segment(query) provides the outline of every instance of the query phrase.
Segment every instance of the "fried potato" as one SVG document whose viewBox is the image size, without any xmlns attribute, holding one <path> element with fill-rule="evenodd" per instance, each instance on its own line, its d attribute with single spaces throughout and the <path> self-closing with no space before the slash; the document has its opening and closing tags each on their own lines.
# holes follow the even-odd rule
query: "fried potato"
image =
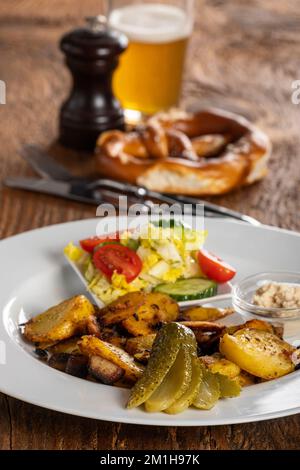
<svg viewBox="0 0 300 470">
<path fill-rule="evenodd" d="M 44 351 L 49 350 L 56 345 L 60 343 L 57 341 L 50 341 L 52 342 L 46 341 L 48 342 L 35 342 L 35 345 L 37 349 L 42 350 Z"/>
<path fill-rule="evenodd" d="M 246 322 L 245 324 L 241 325 L 241 328 L 252 328 L 267 331 L 273 333 L 281 339 L 283 339 L 283 335 L 284 329 L 283 324 L 279 323 L 269 323 L 265 321 L 257 319 L 253 319 Z"/>
<path fill-rule="evenodd" d="M 220 352 L 229 360 L 235 363 L 243 370 L 255 376 L 266 380 L 276 378 L 288 374 L 294 370 L 294 365 L 291 359 L 291 355 L 295 348 L 279 338 L 274 334 L 267 331 L 256 329 L 245 328 L 237 331 L 232 335 L 227 333 L 220 339 Z"/>
<path fill-rule="evenodd" d="M 131 334 L 134 336 L 145 336 L 155 333 L 159 324 L 164 322 L 168 323 L 177 320 L 179 313 L 179 307 L 177 303 L 166 294 L 155 292 L 153 293 L 146 294 L 143 304 L 137 309 L 134 315 L 122 322 L 123 327 Z"/>
<path fill-rule="evenodd" d="M 249 328 L 266 331 L 273 333 L 273 328 L 271 324 L 265 321 L 257 319 L 253 319 L 248 321 L 243 325 L 243 328 Z"/>
<path fill-rule="evenodd" d="M 150 335 L 134 337 L 135 338 L 128 338 L 126 342 L 125 349 L 129 354 L 133 355 L 137 353 L 141 352 L 145 350 L 151 351 L 156 334 L 150 334 Z"/>
<path fill-rule="evenodd" d="M 221 324 L 209 321 L 180 321 L 179 323 L 193 330 L 200 330 L 203 332 L 219 333 L 223 331 L 225 328 L 225 326 Z"/>
<path fill-rule="evenodd" d="M 138 361 L 142 362 L 146 362 L 149 358 L 152 348 L 153 344 L 156 334 L 151 334 L 144 336 L 139 336 L 132 338 L 128 338 L 126 342 L 125 349 L 129 354 L 135 357 Z"/>
<path fill-rule="evenodd" d="M 113 327 L 102 327 L 99 335 L 95 335 L 104 341 L 115 345 L 120 347 L 124 349 L 123 346 L 125 345 L 126 341 L 127 338 L 122 334 L 120 332 L 117 328 Z"/>
<path fill-rule="evenodd" d="M 118 323 L 130 317 L 135 314 L 140 306 L 144 303 L 146 298 L 146 294 L 142 292 L 132 292 L 120 297 L 99 311 L 98 315 L 101 323 L 106 326 Z"/>
<path fill-rule="evenodd" d="M 236 378 L 238 381 L 241 387 L 246 387 L 252 385 L 254 385 L 260 379 L 258 379 L 252 375 L 244 371 L 241 371 L 239 375 Z"/>
<path fill-rule="evenodd" d="M 91 335 L 96 335 L 94 336 L 100 337 L 101 335 L 101 331 L 102 329 L 100 323 L 98 319 L 97 314 L 92 314 L 94 315 L 90 315 L 87 321 L 86 330 L 87 328 L 87 333 Z"/>
<path fill-rule="evenodd" d="M 125 373 L 125 377 L 133 381 L 135 381 L 140 377 L 144 370 L 142 366 L 135 363 L 134 358 L 122 349 L 116 346 L 106 342 L 96 337 L 90 336 L 83 336 L 78 343 L 80 349 L 82 353 L 88 356 L 100 356 L 105 359 L 109 361 L 123 369 Z"/>
<path fill-rule="evenodd" d="M 125 349 L 124 347 L 126 343 L 126 337 L 115 335 L 116 336 L 111 336 L 106 339 L 102 337 L 100 339 L 118 347 L 122 348 L 120 349 Z"/>
<path fill-rule="evenodd" d="M 77 343 L 78 343 L 80 337 L 75 337 L 59 342 L 54 345 L 47 348 L 46 348 L 49 353 L 52 354 L 58 354 L 62 353 L 71 354 L 73 355 L 80 354 L 80 351 Z"/>
<path fill-rule="evenodd" d="M 246 328 L 261 330 L 276 334 L 278 337 L 279 335 L 277 331 L 279 327 L 278 326 L 273 326 L 272 324 L 260 319 L 252 319 L 242 324 L 236 325 L 232 325 L 227 327 L 225 332 L 229 334 L 233 334 L 237 331 Z"/>
<path fill-rule="evenodd" d="M 211 355 L 200 356 L 200 361 L 213 373 L 218 373 L 226 376 L 230 378 L 235 378 L 240 375 L 242 371 L 239 366 L 225 358 L 219 353 L 215 353 Z"/>
<path fill-rule="evenodd" d="M 201 348 L 205 347 L 205 350 L 217 342 L 222 334 L 226 326 L 214 322 L 208 321 L 181 321 L 180 323 L 185 326 L 192 330 L 196 338 L 197 343 Z"/>
<path fill-rule="evenodd" d="M 197 307 L 192 307 L 182 311 L 180 314 L 180 318 L 183 320 L 192 321 L 214 321 L 227 316 L 235 312 L 230 308 L 223 309 L 204 307 L 199 306 Z"/>
<path fill-rule="evenodd" d="M 25 326 L 24 335 L 30 342 L 54 342 L 66 339 L 83 332 L 88 319 L 94 312 L 94 308 L 90 301 L 83 295 L 78 295 L 66 300 L 31 319 Z"/>
<path fill-rule="evenodd" d="M 232 379 L 237 377 L 240 374 L 241 370 L 239 366 L 225 358 L 220 358 L 222 359 L 217 359 L 207 366 L 212 373 L 218 373 L 226 376 Z"/>
<path fill-rule="evenodd" d="M 93 335 L 105 341 L 118 346 L 122 347 L 126 342 L 126 338 L 117 330 L 116 325 L 112 325 L 111 327 L 102 325 L 99 320 L 99 318 L 95 315 L 91 315 L 87 322 L 87 334 Z"/>
</svg>

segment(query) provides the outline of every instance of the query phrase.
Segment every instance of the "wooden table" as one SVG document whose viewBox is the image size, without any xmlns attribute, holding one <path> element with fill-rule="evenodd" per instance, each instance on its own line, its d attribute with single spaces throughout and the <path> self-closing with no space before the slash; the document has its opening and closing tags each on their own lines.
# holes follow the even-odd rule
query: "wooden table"
<svg viewBox="0 0 300 470">
<path fill-rule="evenodd" d="M 291 103 L 291 85 L 293 80 L 300 79 L 300 21 L 298 0 L 275 1 L 271 0 L 196 0 L 197 8 L 196 27 L 192 40 L 184 85 L 183 104 L 190 108 L 206 105 L 214 105 L 240 112 L 256 122 L 270 135 L 274 146 L 269 175 L 263 182 L 218 199 L 220 203 L 249 214 L 266 223 L 296 230 L 300 230 L 300 133 L 300 107 Z M 70 80 L 57 45 L 61 33 L 80 23 L 84 16 L 99 13 L 101 0 L 50 0 L 11 0 L 0 3 L 0 78 L 7 83 L 7 105 L 1 106 L 0 147 L 1 176 L 32 174 L 17 152 L 24 143 L 34 143 L 55 148 L 57 154 L 63 155 L 65 163 L 78 169 L 79 156 L 61 150 L 55 143 L 58 107 L 67 93 Z M 197 428 L 165 428 L 115 424 L 74 417 L 36 407 L 8 397 L 2 394 L 0 398 L 0 449 L 297 449 L 300 445 L 300 416 L 244 425 Z M 34 228 L 65 221 L 94 217 L 94 208 L 49 197 L 2 189 L 0 226 L 1 236 L 5 237 Z M 93 160 L 87 157 L 84 166 L 93 168 Z"/>
</svg>

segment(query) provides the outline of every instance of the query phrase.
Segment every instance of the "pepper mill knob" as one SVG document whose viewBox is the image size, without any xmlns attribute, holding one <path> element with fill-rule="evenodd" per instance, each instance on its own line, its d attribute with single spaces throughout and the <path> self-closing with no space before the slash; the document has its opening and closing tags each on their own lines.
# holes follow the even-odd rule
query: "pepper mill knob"
<svg viewBox="0 0 300 470">
<path fill-rule="evenodd" d="M 120 55 L 127 47 L 128 41 L 125 35 L 111 29 L 107 26 L 106 18 L 100 15 L 96 17 L 87 17 L 87 27 L 72 30 L 61 38 L 60 47 L 66 57 L 66 64 L 72 74 L 73 84 L 70 95 L 61 107 L 59 124 L 60 130 L 60 142 L 64 145 L 79 150 L 94 150 L 96 141 L 101 132 L 111 129 L 124 129 L 124 115 L 119 101 L 114 97 L 112 89 L 112 81 L 113 73 L 118 64 Z"/>
</svg>

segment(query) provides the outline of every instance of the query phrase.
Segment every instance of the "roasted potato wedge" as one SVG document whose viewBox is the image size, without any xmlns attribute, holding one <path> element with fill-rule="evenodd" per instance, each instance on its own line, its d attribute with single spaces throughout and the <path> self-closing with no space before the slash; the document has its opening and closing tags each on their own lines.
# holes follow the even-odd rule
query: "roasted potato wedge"
<svg viewBox="0 0 300 470">
<path fill-rule="evenodd" d="M 253 385 L 259 381 L 259 379 L 248 373 L 244 371 L 241 371 L 239 375 L 236 378 L 238 381 L 241 387 L 245 387 L 248 386 Z"/>
<path fill-rule="evenodd" d="M 219 353 L 213 353 L 215 354 L 202 356 L 200 358 L 201 362 L 205 365 L 205 367 L 213 373 L 219 373 L 227 376 L 230 378 L 236 378 L 242 372 L 239 366 L 225 358 Z"/>
<path fill-rule="evenodd" d="M 103 328 L 104 327 L 101 327 L 97 314 L 92 314 L 94 315 L 90 315 L 87 321 L 87 325 L 86 326 L 87 330 L 87 334 L 94 335 L 98 337 L 102 336 L 101 335 L 101 332 Z"/>
<path fill-rule="evenodd" d="M 110 361 L 124 370 L 126 379 L 127 377 L 129 380 L 136 381 L 140 377 L 144 370 L 142 366 L 135 363 L 134 358 L 125 351 L 118 347 L 104 341 L 96 337 L 90 336 L 83 336 L 78 344 L 80 349 L 82 353 L 88 356 L 100 356 Z"/>
<path fill-rule="evenodd" d="M 257 319 L 253 319 L 248 321 L 243 324 L 243 328 L 249 328 L 266 331 L 273 333 L 273 328 L 271 324 L 265 321 Z"/>
<path fill-rule="evenodd" d="M 47 348 L 46 349 L 50 354 L 54 354 L 65 353 L 74 355 L 79 354 L 81 354 L 80 350 L 77 344 L 80 338 L 81 337 L 75 337 L 59 342 L 54 345 Z"/>
<path fill-rule="evenodd" d="M 122 368 L 110 361 L 100 356 L 91 356 L 89 360 L 89 373 L 95 378 L 101 382 L 105 384 L 111 385 L 119 380 L 123 377 L 125 372 Z"/>
<path fill-rule="evenodd" d="M 218 373 L 222 375 L 226 375 L 228 377 L 232 379 L 237 377 L 240 374 L 241 370 L 239 366 L 225 358 L 221 358 L 211 362 L 208 366 L 209 370 L 213 373 Z"/>
<path fill-rule="evenodd" d="M 107 342 L 123 348 L 124 350 L 124 346 L 126 342 L 127 337 L 124 337 L 124 332 L 122 335 L 120 332 L 116 327 L 108 328 L 110 327 L 103 327 L 100 334 L 99 338 Z"/>
<path fill-rule="evenodd" d="M 157 328 L 160 324 L 165 322 L 168 323 L 177 320 L 179 313 L 179 307 L 177 303 L 166 294 L 159 293 L 153 292 L 155 293 L 150 293 L 145 296 L 143 304 L 137 309 L 134 315 L 122 322 L 123 327 L 131 334 L 134 336 L 144 336 L 156 333 Z"/>
<path fill-rule="evenodd" d="M 132 316 L 137 312 L 139 307 L 145 303 L 146 294 L 142 292 L 131 292 L 119 298 L 99 311 L 100 323 L 106 326 L 118 323 Z"/>
<path fill-rule="evenodd" d="M 132 338 L 128 338 L 126 342 L 125 349 L 130 355 L 134 357 L 139 361 L 144 363 L 148 361 L 152 348 L 153 344 L 156 334 L 152 334 L 144 336 L 139 336 Z"/>
<path fill-rule="evenodd" d="M 218 360 L 223 358 L 222 354 L 218 352 L 211 355 L 206 355 L 200 356 L 199 360 L 204 364 L 206 368 L 209 368 L 209 366 Z"/>
<path fill-rule="evenodd" d="M 198 345 L 203 350 L 207 351 L 215 342 L 218 347 L 219 339 L 223 332 L 226 326 L 214 322 L 206 321 L 181 321 L 180 323 L 187 327 L 191 329 L 195 335 Z"/>
<path fill-rule="evenodd" d="M 224 333 L 233 334 L 237 331 L 241 329 L 248 328 L 266 331 L 273 333 L 278 336 L 282 338 L 283 328 L 280 324 L 276 324 L 272 325 L 272 324 L 262 320 L 258 319 L 252 319 L 242 324 L 236 325 L 228 326 L 224 332 Z"/>
<path fill-rule="evenodd" d="M 122 336 L 115 334 L 117 335 L 110 336 L 106 339 L 102 337 L 101 338 L 102 340 L 107 342 L 118 347 L 122 349 L 125 349 L 126 339 L 127 338 Z"/>
<path fill-rule="evenodd" d="M 101 325 L 99 318 L 95 315 L 91 315 L 88 320 L 87 325 L 87 333 L 91 335 L 95 336 L 105 341 L 120 347 L 123 347 L 126 342 L 126 337 L 118 331 L 116 325 L 107 326 Z"/>
<path fill-rule="evenodd" d="M 227 333 L 220 339 L 220 352 L 229 360 L 235 363 L 243 370 L 255 376 L 266 380 L 276 378 L 288 374 L 294 370 L 294 365 L 291 359 L 291 355 L 295 349 L 289 344 L 279 338 L 273 333 L 264 330 L 245 328 L 237 331 L 232 335 Z"/>
<path fill-rule="evenodd" d="M 35 345 L 38 350 L 43 350 L 45 351 L 49 350 L 56 345 L 60 343 L 56 341 L 54 342 L 35 342 Z"/>
<path fill-rule="evenodd" d="M 204 307 L 199 306 L 197 307 L 192 307 L 182 311 L 180 314 L 180 319 L 188 321 L 214 321 L 225 317 L 235 312 L 232 308 L 221 309 Z"/>
<path fill-rule="evenodd" d="M 90 301 L 83 295 L 78 295 L 66 300 L 31 319 L 25 326 L 24 335 L 29 341 L 36 342 L 54 342 L 63 340 L 71 337 L 77 334 L 83 333 L 88 319 L 94 312 L 94 308 Z"/>
<path fill-rule="evenodd" d="M 224 325 L 209 321 L 181 321 L 179 323 L 193 330 L 198 330 L 202 332 L 218 333 L 223 331 L 226 327 Z"/>
</svg>

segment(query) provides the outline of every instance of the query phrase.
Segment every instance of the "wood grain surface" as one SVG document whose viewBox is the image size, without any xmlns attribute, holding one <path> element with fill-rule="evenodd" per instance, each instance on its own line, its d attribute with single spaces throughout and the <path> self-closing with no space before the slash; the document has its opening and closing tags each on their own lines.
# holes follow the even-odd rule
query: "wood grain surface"
<svg viewBox="0 0 300 470">
<path fill-rule="evenodd" d="M 249 214 L 266 223 L 300 231 L 300 131 L 300 107 L 291 103 L 292 81 L 300 79 L 300 8 L 298 0 L 196 0 L 197 9 L 195 30 L 191 42 L 184 83 L 182 104 L 191 109 L 212 105 L 239 112 L 256 122 L 271 137 L 274 148 L 268 177 L 262 182 L 216 200 L 222 204 Z M 63 32 L 79 24 L 84 16 L 96 14 L 101 11 L 101 0 L 2 0 L 0 4 L 0 79 L 5 81 L 7 86 L 7 105 L 0 105 L 0 179 L 8 175 L 31 175 L 31 171 L 18 155 L 18 150 L 26 143 L 35 143 L 49 149 L 68 166 L 79 174 L 92 171 L 94 158 L 63 150 L 56 142 L 58 108 L 68 92 L 70 79 L 58 48 L 58 41 Z M 115 424 L 74 417 L 36 407 L 0 394 L 0 449 L 300 449 L 300 415 L 276 420 L 242 425 L 196 428 L 162 428 Z M 0 233 L 2 238 L 34 228 L 70 220 L 89 218 L 95 215 L 95 208 L 49 197 L 1 188 L 1 204 Z"/>
</svg>

